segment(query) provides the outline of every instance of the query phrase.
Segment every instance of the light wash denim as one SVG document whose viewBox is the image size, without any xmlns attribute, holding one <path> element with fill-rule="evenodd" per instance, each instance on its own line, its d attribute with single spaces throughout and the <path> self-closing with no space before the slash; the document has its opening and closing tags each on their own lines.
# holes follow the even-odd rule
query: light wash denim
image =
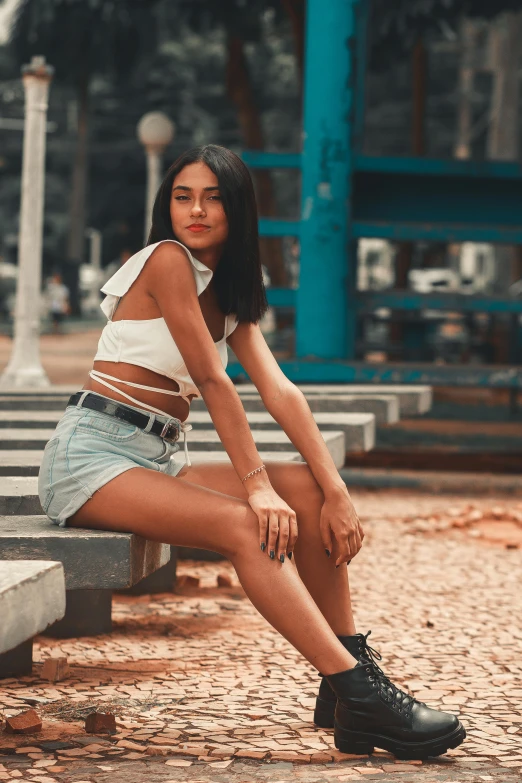
<svg viewBox="0 0 522 783">
<path fill-rule="evenodd" d="M 125 403 L 124 406 L 149 415 L 149 421 L 144 429 L 108 414 L 75 405 L 67 407 L 45 447 L 38 477 L 38 492 L 42 509 L 52 522 L 61 527 L 66 527 L 68 517 L 72 516 L 94 493 L 113 478 L 128 470 L 139 466 L 176 476 L 186 463 L 172 459 L 174 453 L 180 450 L 179 441 L 172 443 L 149 431 L 155 420 L 165 423 L 169 421 L 181 421 L 173 417 L 162 416 Z M 89 392 L 106 399 L 111 399 L 94 392 Z"/>
</svg>

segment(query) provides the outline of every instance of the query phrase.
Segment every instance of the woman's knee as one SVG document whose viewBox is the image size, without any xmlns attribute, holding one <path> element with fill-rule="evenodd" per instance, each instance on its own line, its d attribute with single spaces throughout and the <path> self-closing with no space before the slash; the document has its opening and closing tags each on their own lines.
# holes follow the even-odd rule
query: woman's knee
<svg viewBox="0 0 522 783">
<path fill-rule="evenodd" d="M 324 499 L 324 494 L 307 463 L 287 463 L 282 477 L 280 493 L 298 516 L 314 517 L 319 515 Z"/>
<path fill-rule="evenodd" d="M 254 511 L 248 507 L 245 514 L 239 519 L 233 521 L 227 531 L 222 544 L 225 556 L 232 561 L 239 557 L 245 556 L 245 553 L 252 552 L 259 548 L 260 544 L 259 520 Z"/>
</svg>

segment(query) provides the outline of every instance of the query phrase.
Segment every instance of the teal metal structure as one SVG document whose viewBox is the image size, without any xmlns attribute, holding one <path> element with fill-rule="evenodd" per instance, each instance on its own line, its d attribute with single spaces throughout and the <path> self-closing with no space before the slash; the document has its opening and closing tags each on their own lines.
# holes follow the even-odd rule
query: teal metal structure
<svg viewBox="0 0 522 783">
<path fill-rule="evenodd" d="M 366 47 L 370 0 L 307 0 L 306 14 L 305 73 L 302 153 L 282 154 L 244 151 L 242 158 L 250 168 L 299 168 L 302 178 L 300 220 L 259 218 L 260 236 L 298 236 L 300 243 L 300 268 L 298 289 L 269 288 L 268 297 L 270 305 L 296 307 L 296 357 L 279 362 L 287 377 L 298 382 L 397 382 L 522 387 L 522 366 L 441 366 L 409 363 L 371 364 L 356 360 L 357 317 L 383 306 L 402 311 L 425 309 L 522 313 L 522 301 L 508 298 L 449 294 L 421 295 L 410 291 L 356 292 L 356 241 L 363 237 L 395 240 L 474 241 L 522 245 L 522 166 L 517 163 L 364 156 L 361 151 L 364 126 Z M 239 363 L 231 362 L 227 367 L 231 378 L 245 373 Z"/>
</svg>

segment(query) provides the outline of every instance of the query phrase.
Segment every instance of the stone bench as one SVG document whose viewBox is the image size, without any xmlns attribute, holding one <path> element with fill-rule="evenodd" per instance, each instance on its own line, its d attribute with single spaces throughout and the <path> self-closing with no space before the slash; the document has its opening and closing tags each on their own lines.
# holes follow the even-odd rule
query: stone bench
<svg viewBox="0 0 522 783">
<path fill-rule="evenodd" d="M 55 525 L 45 515 L 1 515 L 0 520 L 0 551 L 2 560 L 51 560 L 62 562 L 65 576 L 66 604 L 64 616 L 45 631 L 46 635 L 62 638 L 108 633 L 112 630 L 111 607 L 112 591 L 131 587 L 170 563 L 171 547 L 167 544 L 149 540 L 131 533 L 74 528 L 62 529 Z"/>
<path fill-rule="evenodd" d="M 49 439 L 53 436 L 54 430 L 50 429 L 43 430 L 37 429 L 2 429 L 0 433 L 0 450 L 43 450 Z M 211 451 L 221 451 L 226 457 L 227 453 L 216 430 L 212 430 L 196 428 L 189 433 L 189 453 Z M 277 452 L 294 450 L 294 446 L 284 431 L 276 431 L 251 429 L 252 435 L 256 444 L 265 450 Z M 374 420 L 371 414 L 361 414 L 362 419 L 354 426 L 350 433 L 350 442 L 354 445 L 352 450 L 356 451 L 367 450 L 364 445 L 369 443 L 373 446 L 372 433 L 374 437 Z M 335 452 L 345 448 L 345 432 L 325 431 L 323 437 Z M 179 442 L 182 446 L 182 437 Z"/>
<path fill-rule="evenodd" d="M 307 398 L 307 400 L 315 396 L 334 395 L 349 395 L 363 398 L 367 395 L 389 395 L 398 397 L 401 417 L 412 416 L 426 413 L 431 409 L 433 398 L 432 387 L 427 385 L 414 385 L 360 384 L 319 384 L 296 384 Z M 257 390 L 254 384 L 239 384 L 236 387 L 240 396 L 247 395 L 258 395 Z"/>
<path fill-rule="evenodd" d="M 308 403 L 313 413 L 317 412 L 334 414 L 338 413 L 373 414 L 377 425 L 388 425 L 397 423 L 399 419 L 399 400 L 397 396 L 380 394 L 370 395 L 331 394 L 327 395 L 309 395 Z M 49 407 L 47 399 L 39 401 L 40 405 L 35 410 L 17 406 L 19 398 L 15 398 L 11 408 L 2 410 L 0 421 L 0 430 L 10 428 L 44 429 L 55 426 L 63 414 L 67 400 L 63 397 L 58 399 L 56 407 Z M 203 400 L 193 400 L 188 421 L 196 428 L 213 427 L 212 419 Z M 262 412 L 269 415 L 264 404 L 259 395 L 246 395 L 240 395 L 250 424 L 258 421 L 250 416 L 250 412 Z"/>
<path fill-rule="evenodd" d="M 18 450 L 12 451 L 4 450 L 0 450 L 0 476 L 17 476 L 22 477 L 31 476 L 33 477 L 38 475 L 43 454 L 43 450 Z M 262 460 L 294 461 L 302 461 L 302 457 L 299 453 L 290 451 L 284 452 L 277 452 L 259 451 Z M 196 457 L 192 454 L 193 461 L 206 460 L 230 461 L 226 453 L 214 451 L 198 452 Z M 182 452 L 178 452 L 182 460 Z"/>
<path fill-rule="evenodd" d="M 41 514 L 42 511 L 38 495 L 38 480 L 36 475 L 22 475 L 15 473 L 11 475 L 4 475 L 0 477 L 0 516 Z M 344 432 L 333 431 L 324 433 L 325 442 L 337 468 L 341 468 L 345 461 L 345 437 Z M 290 451 L 259 451 L 262 460 L 304 461 L 299 453 Z M 199 452 L 193 454 L 194 460 L 215 460 L 231 462 L 225 450 L 210 452 Z M 178 452 L 179 460 L 183 460 L 183 453 Z M 16 456 L 24 452 L 12 452 Z M 4 452 L 4 458 L 8 452 Z"/>
<path fill-rule="evenodd" d="M 15 677 L 30 673 L 32 669 L 32 659 L 33 637 L 64 617 L 66 609 L 66 595 L 63 563 L 37 559 L 23 560 L 0 560 L 0 677 Z"/>
</svg>

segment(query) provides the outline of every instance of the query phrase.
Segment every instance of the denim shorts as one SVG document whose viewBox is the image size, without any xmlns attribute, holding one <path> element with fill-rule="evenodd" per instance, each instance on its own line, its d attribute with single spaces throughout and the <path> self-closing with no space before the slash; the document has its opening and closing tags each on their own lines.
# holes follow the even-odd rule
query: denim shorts
<svg viewBox="0 0 522 783">
<path fill-rule="evenodd" d="M 68 517 L 72 516 L 94 493 L 113 478 L 132 468 L 144 467 L 174 476 L 184 467 L 185 462 L 172 459 L 174 453 L 180 450 L 179 442 L 169 442 L 148 430 L 157 419 L 163 423 L 178 419 L 151 413 L 148 423 L 144 429 L 111 415 L 73 405 L 67 407 L 45 447 L 38 477 L 38 492 L 42 509 L 52 522 L 61 527 L 66 527 Z M 149 411 L 130 405 L 119 403 L 128 408 L 149 415 Z M 100 397 L 105 396 L 90 391 Z"/>
</svg>

